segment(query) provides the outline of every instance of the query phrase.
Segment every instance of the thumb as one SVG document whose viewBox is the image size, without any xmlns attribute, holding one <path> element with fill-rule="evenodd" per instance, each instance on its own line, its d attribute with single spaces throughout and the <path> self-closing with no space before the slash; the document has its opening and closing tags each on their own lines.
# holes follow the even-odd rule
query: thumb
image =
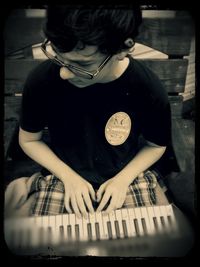
<svg viewBox="0 0 200 267">
<path fill-rule="evenodd" d="M 95 201 L 99 202 L 101 200 L 103 192 L 105 191 L 105 189 L 107 182 L 106 182 L 102 184 L 98 190 L 96 194 L 97 198 L 97 200 Z"/>
</svg>

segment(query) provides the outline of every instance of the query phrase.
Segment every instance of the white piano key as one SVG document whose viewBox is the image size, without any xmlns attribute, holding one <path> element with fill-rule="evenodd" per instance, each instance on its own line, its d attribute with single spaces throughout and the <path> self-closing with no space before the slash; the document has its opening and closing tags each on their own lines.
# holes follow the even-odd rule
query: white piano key
<svg viewBox="0 0 200 267">
<path fill-rule="evenodd" d="M 163 233 L 163 227 L 161 221 L 161 219 L 160 219 L 162 215 L 161 215 L 160 211 L 159 206 L 153 206 L 153 208 L 157 224 L 158 228 L 158 232 L 161 233 Z"/>
<path fill-rule="evenodd" d="M 72 241 L 76 241 L 75 226 L 75 214 L 73 213 L 71 214 L 69 214 L 69 224 L 71 227 L 71 239 Z"/>
<path fill-rule="evenodd" d="M 63 223 L 62 218 L 63 218 L 62 214 L 59 214 L 55 216 L 55 232 L 56 232 L 55 234 L 59 244 L 60 243 L 61 243 L 63 236 L 62 236 L 63 234 L 61 233 L 60 226 L 62 226 Z"/>
<path fill-rule="evenodd" d="M 62 219 L 63 223 L 64 235 L 63 241 L 66 242 L 68 241 L 68 238 L 67 227 L 69 223 L 69 214 L 63 214 Z"/>
<path fill-rule="evenodd" d="M 41 217 L 42 219 L 42 226 L 43 236 L 42 245 L 48 245 L 49 241 L 48 230 L 48 216 L 43 216 Z"/>
<path fill-rule="evenodd" d="M 176 220 L 172 205 L 166 205 L 165 207 L 167 215 L 168 216 L 169 216 L 168 222 L 170 218 L 171 224 L 171 226 L 170 226 L 173 231 L 177 231 L 178 229 L 177 221 Z"/>
<path fill-rule="evenodd" d="M 33 247 L 38 247 L 40 244 L 40 234 L 39 227 L 36 225 L 38 225 L 37 222 L 38 217 L 31 217 L 29 222 L 30 224 L 31 229 L 30 242 L 30 246 Z"/>
<path fill-rule="evenodd" d="M 102 218 L 104 231 L 104 235 L 105 239 L 109 239 L 109 234 L 107 224 L 108 221 L 109 223 L 109 219 L 108 215 L 103 212 L 100 214 L 102 214 Z"/>
<path fill-rule="evenodd" d="M 122 216 L 121 209 L 117 209 L 116 211 L 115 209 L 115 215 L 117 223 L 118 221 L 119 230 L 120 238 L 124 238 L 124 234 L 122 222 Z"/>
<path fill-rule="evenodd" d="M 154 232 L 152 227 L 150 223 L 149 217 L 147 211 L 147 207 L 140 207 L 141 214 L 145 221 L 146 226 L 147 230 L 147 234 L 148 234 L 152 235 Z"/>
<path fill-rule="evenodd" d="M 28 242 L 27 237 L 27 233 L 29 226 L 28 221 L 23 218 L 19 218 L 21 219 L 16 221 L 16 225 L 14 225 L 14 235 L 16 239 L 15 242 L 14 240 L 16 246 L 19 247 L 25 247 Z M 11 241 L 12 243 L 12 240 Z"/>
<path fill-rule="evenodd" d="M 89 222 L 89 216 L 87 213 L 87 218 L 83 217 L 82 219 L 83 231 L 83 240 L 86 241 L 89 239 L 88 234 L 88 227 L 87 226 Z"/>
<path fill-rule="evenodd" d="M 127 230 L 128 236 L 129 237 L 130 237 L 134 236 L 134 232 L 133 229 L 130 224 L 128 212 L 127 208 L 124 208 L 121 210 L 122 214 L 122 221 L 123 219 L 126 223 Z"/>
<path fill-rule="evenodd" d="M 172 205 L 166 205 L 164 206 L 166 211 L 168 223 L 169 223 L 169 227 L 171 231 L 176 231 L 174 232 L 178 231 L 178 227 L 177 223 L 173 209 Z"/>
<path fill-rule="evenodd" d="M 75 216 L 75 222 L 77 226 L 78 224 L 79 234 L 79 239 L 80 241 L 84 241 L 85 240 L 83 230 L 83 221 L 82 217 L 80 218 L 77 216 Z"/>
<path fill-rule="evenodd" d="M 132 236 L 136 236 L 136 234 L 137 236 L 136 231 L 134 223 L 135 215 L 133 208 L 127 208 L 129 218 L 130 224 L 130 226 L 132 230 Z"/>
<path fill-rule="evenodd" d="M 95 214 L 93 213 L 94 214 L 90 213 L 88 214 L 89 216 L 89 221 L 91 225 L 92 235 L 92 240 L 96 240 L 96 235 L 95 222 L 96 222 L 95 219 Z"/>
<path fill-rule="evenodd" d="M 51 229 L 51 243 L 54 245 L 59 244 L 60 239 L 59 234 L 59 230 L 56 224 L 56 216 L 58 216 L 60 215 L 52 216 L 53 215 L 49 216 L 49 226 Z"/>
<path fill-rule="evenodd" d="M 4 222 L 4 234 L 6 243 L 8 246 L 8 247 L 12 246 L 14 231 L 13 226 L 14 222 L 13 224 L 12 220 L 8 219 Z"/>
<path fill-rule="evenodd" d="M 154 212 L 153 207 L 149 206 L 148 208 L 147 206 L 147 212 L 149 219 L 149 221 L 151 229 L 151 234 L 153 235 L 154 233 L 155 235 L 157 230 L 155 225 L 153 219 L 155 216 Z"/>
<path fill-rule="evenodd" d="M 165 233 L 166 230 L 166 232 L 170 232 L 170 225 L 167 217 L 167 213 L 165 207 L 166 206 L 159 206 L 161 217 L 162 215 L 162 219 L 164 223 L 163 229 Z"/>
<path fill-rule="evenodd" d="M 112 239 L 116 239 L 117 237 L 115 226 L 115 215 L 114 211 L 112 211 L 107 215 L 109 216 L 109 220 L 111 224 L 112 232 Z"/>
<path fill-rule="evenodd" d="M 102 217 L 102 213 L 100 212 L 96 212 L 95 214 L 96 220 L 96 224 L 97 222 L 99 227 L 99 231 L 100 239 L 102 240 L 106 239 L 106 236 L 104 232 L 103 221 Z"/>
<path fill-rule="evenodd" d="M 139 230 L 139 235 L 142 235 L 143 237 L 144 233 L 144 232 L 142 224 L 142 219 L 141 221 L 142 217 L 141 213 L 140 208 L 136 207 L 134 210 L 135 215 L 137 222 Z"/>
</svg>

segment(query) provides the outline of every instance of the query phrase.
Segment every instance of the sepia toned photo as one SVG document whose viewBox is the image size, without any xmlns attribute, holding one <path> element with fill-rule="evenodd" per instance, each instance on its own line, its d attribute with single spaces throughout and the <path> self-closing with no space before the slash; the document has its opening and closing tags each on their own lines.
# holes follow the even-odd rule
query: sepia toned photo
<svg viewBox="0 0 200 267">
<path fill-rule="evenodd" d="M 194 148 L 195 144 L 195 24 L 191 11 L 132 4 L 110 5 L 71 5 L 45 5 L 38 8 L 29 7 L 7 10 L 4 29 L 4 205 L 4 232 L 5 246 L 13 255 L 25 257 L 58 258 L 85 256 L 95 257 L 146 258 L 150 257 L 167 258 L 185 257 L 193 250 L 195 241 L 196 201 Z"/>
</svg>

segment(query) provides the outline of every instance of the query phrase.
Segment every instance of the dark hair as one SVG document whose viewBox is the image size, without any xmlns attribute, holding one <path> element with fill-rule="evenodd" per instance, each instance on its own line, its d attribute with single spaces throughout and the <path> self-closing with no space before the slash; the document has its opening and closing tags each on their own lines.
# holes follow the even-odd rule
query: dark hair
<svg viewBox="0 0 200 267">
<path fill-rule="evenodd" d="M 108 7 L 109 6 L 94 6 L 96 7 L 88 6 L 61 6 L 49 6 L 47 9 L 47 18 L 44 30 L 45 35 L 60 52 L 70 52 L 79 42 L 83 45 L 81 49 L 85 47 L 85 45 L 94 45 L 98 46 L 99 51 L 105 54 L 109 54 L 113 55 L 128 47 L 123 43 L 127 38 L 131 38 L 134 40 L 138 33 L 138 28 L 142 21 L 141 11 L 139 6 L 130 6 L 124 5 Z"/>
</svg>

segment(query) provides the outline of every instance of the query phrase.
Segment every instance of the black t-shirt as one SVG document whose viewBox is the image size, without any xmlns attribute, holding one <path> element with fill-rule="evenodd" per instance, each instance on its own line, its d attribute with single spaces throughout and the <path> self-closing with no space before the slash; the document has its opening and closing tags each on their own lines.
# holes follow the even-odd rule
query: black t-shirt
<svg viewBox="0 0 200 267">
<path fill-rule="evenodd" d="M 91 182 L 101 183 L 117 174 L 134 157 L 138 150 L 138 139 L 141 134 L 147 140 L 161 146 L 167 146 L 170 141 L 171 135 L 171 120 L 170 107 L 167 94 L 160 81 L 154 73 L 140 62 L 130 57 L 130 64 L 124 73 L 116 80 L 106 83 L 95 84 L 84 88 L 75 87 L 66 80 L 62 80 L 59 75 L 60 68 L 49 60 L 42 63 L 35 69 L 30 74 L 25 84 L 23 95 L 20 124 L 21 128 L 30 132 L 38 132 L 48 127 L 51 140 L 51 147 L 57 156 L 87 180 Z M 119 145 L 114 145 L 107 140 L 105 134 L 107 122 L 111 118 L 113 114 L 118 114 L 123 112 L 131 122 L 130 133 L 124 142 Z"/>
</svg>

